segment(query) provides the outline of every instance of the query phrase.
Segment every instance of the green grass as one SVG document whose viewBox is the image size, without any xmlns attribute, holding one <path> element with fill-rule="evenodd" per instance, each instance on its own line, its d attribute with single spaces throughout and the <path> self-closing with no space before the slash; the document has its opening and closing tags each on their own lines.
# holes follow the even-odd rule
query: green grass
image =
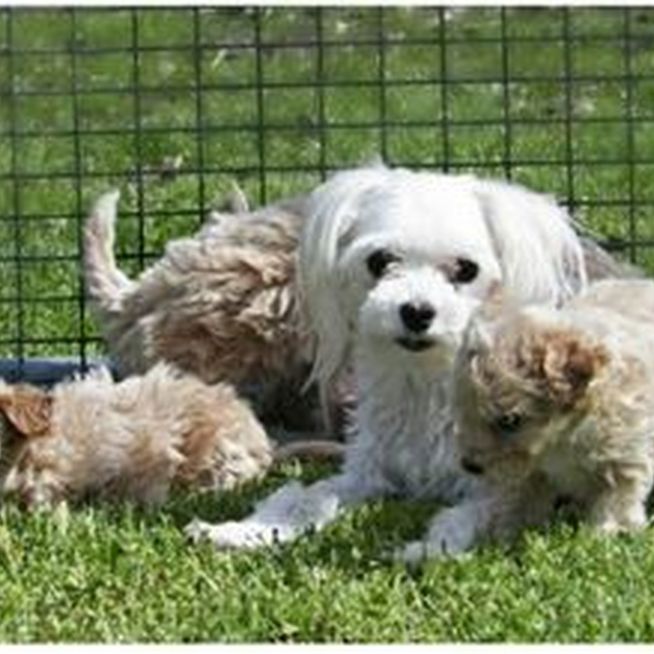
<svg viewBox="0 0 654 654">
<path fill-rule="evenodd" d="M 648 641 L 654 637 L 653 592 L 654 556 L 650 534 L 607 541 L 564 524 L 546 533 L 529 532 L 510 552 L 488 547 L 465 559 L 433 562 L 412 573 L 386 559 L 388 552 L 403 541 L 419 535 L 436 506 L 422 503 L 378 502 L 349 514 L 317 536 L 303 538 L 295 544 L 255 553 L 215 553 L 209 546 L 189 547 L 180 530 L 193 513 L 216 520 L 239 517 L 282 480 L 299 474 L 292 466 L 241 492 L 212 497 L 176 496 L 163 510 L 150 514 L 123 507 L 85 507 L 60 516 L 25 516 L 10 506 L 0 512 L 0 640 L 6 641 L 221 642 L 369 642 Z M 302 476 L 307 480 L 325 469 Z"/>
<path fill-rule="evenodd" d="M 194 515 L 217 521 L 246 515 L 253 503 L 288 478 L 310 479 L 327 471 L 288 467 L 242 492 L 205 497 L 177 495 L 157 513 L 148 514 L 126 507 L 86 506 L 65 516 L 25 515 L 10 505 L 0 509 L 0 641 L 52 641 L 339 641 L 435 642 L 440 641 L 648 641 L 654 637 L 652 532 L 607 542 L 566 524 L 546 533 L 531 532 L 508 552 L 489 547 L 463 560 L 435 562 L 412 574 L 384 558 L 393 547 L 420 534 L 437 506 L 414 503 L 376 503 L 347 515 L 320 535 L 261 553 L 221 554 L 185 543 L 180 529 Z M 344 88 L 270 87 L 259 96 L 254 87 L 259 62 L 265 82 L 294 84 L 316 80 L 316 51 L 301 44 L 315 34 L 315 16 L 305 9 L 265 9 L 260 37 L 264 43 L 283 41 L 293 48 L 264 50 L 258 63 L 254 48 L 230 50 L 223 44 L 254 42 L 252 10 L 200 11 L 200 37 L 207 46 L 201 59 L 204 179 L 207 205 L 218 203 L 235 178 L 255 204 L 263 195 L 257 167 L 263 149 L 265 191 L 269 200 L 312 188 L 320 177 L 302 166 L 351 166 L 379 152 L 385 137 L 389 163 L 441 167 L 447 152 L 452 169 L 502 176 L 506 151 L 501 44 L 489 40 L 501 34 L 500 13 L 490 9 L 459 10 L 448 21 L 447 78 L 477 80 L 447 86 L 447 117 L 439 85 L 419 82 L 440 76 L 439 20 L 434 9 L 389 8 L 384 15 L 386 35 L 406 41 L 384 51 L 386 131 L 380 130 L 380 89 L 364 84 L 380 80 L 378 47 L 350 45 L 352 40 L 377 38 L 376 9 L 325 9 L 323 37 L 340 45 L 324 48 L 323 70 L 326 80 L 360 82 Z M 185 129 L 196 126 L 195 66 L 190 50 L 141 51 L 139 70 L 141 123 L 147 131 L 136 141 L 134 96 L 116 91 L 71 96 L 73 57 L 68 47 L 130 48 L 131 10 L 78 10 L 74 31 L 69 12 L 58 10 L 16 10 L 12 20 L 0 13 L 0 91 L 62 91 L 63 96 L 17 95 L 14 110 L 18 130 L 34 133 L 19 138 L 13 156 L 10 137 L 1 137 L 0 149 L 0 356 L 15 356 L 19 334 L 27 337 L 26 356 L 76 355 L 79 347 L 62 339 L 98 335 L 97 326 L 79 309 L 78 220 L 59 217 L 78 212 L 75 167 L 79 163 L 82 208 L 107 187 L 118 185 L 123 191 L 118 247 L 126 269 L 136 273 L 138 188 L 134 174 L 139 150 L 144 177 L 145 249 L 155 255 L 170 238 L 192 232 L 198 226 L 198 139 Z M 524 38 L 562 35 L 561 12 L 518 8 L 507 13 L 506 34 L 524 39 L 509 45 L 510 158 L 532 162 L 512 165 L 513 179 L 565 199 L 570 191 L 566 166 L 545 163 L 566 157 L 568 144 L 577 158 L 618 162 L 577 164 L 572 169 L 575 199 L 614 204 L 579 208 L 577 216 L 605 238 L 652 238 L 651 208 L 629 205 L 632 174 L 635 200 L 654 201 L 654 166 L 629 161 L 630 147 L 638 161 L 654 155 L 654 79 L 641 78 L 630 86 L 631 108 L 626 103 L 625 58 L 619 37 L 625 25 L 622 11 L 579 8 L 570 11 L 572 75 L 569 100 L 575 117 L 566 140 L 566 87 L 558 82 L 528 78 L 562 75 L 567 51 L 562 41 L 534 42 Z M 77 85 L 83 91 L 130 86 L 134 72 L 131 52 L 76 55 Z M 192 44 L 194 26 L 191 11 L 147 10 L 138 12 L 140 45 L 177 47 Z M 650 75 L 654 64 L 654 11 L 640 8 L 632 13 L 632 73 Z M 120 130 L 113 135 L 52 136 L 47 130 L 72 130 L 76 122 L 82 130 Z M 7 56 L 10 30 L 13 48 L 56 48 L 61 54 Z M 182 167 L 172 179 L 155 174 L 164 160 L 182 156 Z M 634 247 L 636 261 L 654 272 L 653 250 L 646 245 Z M 0 129 L 6 129 L 13 111 L 7 95 L 0 96 Z M 317 124 L 321 103 L 327 128 L 322 143 Z M 12 173 L 45 174 L 45 179 L 12 180 Z M 20 257 L 69 257 L 63 260 L 14 260 Z M 261 121 L 279 129 L 245 130 Z M 562 120 L 546 126 L 527 122 L 544 118 Z M 629 110 L 639 121 L 630 128 L 624 119 Z M 274 166 L 296 166 L 297 171 L 273 172 Z M 427 39 L 433 46 L 406 43 L 412 39 Z M 21 287 L 21 305 L 11 301 Z M 44 299 L 69 295 L 70 301 Z"/>
</svg>

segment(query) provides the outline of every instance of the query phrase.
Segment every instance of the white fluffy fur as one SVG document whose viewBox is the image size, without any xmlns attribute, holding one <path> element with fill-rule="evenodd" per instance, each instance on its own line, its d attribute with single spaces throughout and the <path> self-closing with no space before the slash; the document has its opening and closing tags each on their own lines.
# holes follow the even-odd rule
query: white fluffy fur
<svg viewBox="0 0 654 654">
<path fill-rule="evenodd" d="M 348 322 L 359 309 L 370 282 L 360 274 L 362 255 L 374 247 L 389 244 L 412 254 L 412 269 L 426 285 L 446 281 L 430 279 L 425 269 L 448 257 L 467 256 L 481 263 L 485 276 L 462 295 L 475 297 L 493 280 L 505 280 L 517 297 L 533 300 L 560 301 L 585 285 L 585 272 L 581 248 L 569 225 L 567 215 L 552 199 L 517 186 L 465 176 L 449 176 L 380 167 L 343 172 L 314 193 L 311 219 L 307 221 L 301 243 L 300 272 L 308 308 L 320 340 L 316 365 L 317 375 L 324 380 L 333 376 L 345 360 L 347 347 L 351 344 Z M 460 323 L 455 316 L 448 316 L 456 333 L 460 333 Z M 434 291 L 434 295 L 453 293 L 453 288 L 444 288 Z M 443 298 L 444 309 L 456 311 L 457 307 Z"/>
<path fill-rule="evenodd" d="M 216 525 L 194 522 L 187 531 L 194 538 L 208 537 L 217 547 L 256 547 L 276 541 L 290 541 L 310 527 L 320 528 L 335 518 L 344 507 L 374 497 L 389 495 L 438 498 L 450 502 L 471 491 L 470 482 L 461 476 L 451 426 L 449 380 L 453 357 L 470 314 L 498 283 L 506 285 L 517 298 L 558 304 L 585 286 L 586 278 L 582 250 L 565 213 L 551 199 L 518 186 L 466 176 L 450 176 L 381 167 L 342 172 L 313 192 L 300 246 L 300 281 L 306 306 L 318 340 L 314 375 L 326 390 L 353 355 L 358 396 L 354 428 L 342 473 L 305 488 L 298 484 L 285 486 L 260 504 L 253 515 L 242 521 Z M 403 303 L 430 304 L 436 316 L 419 339 L 405 327 L 398 311 Z M 372 278 L 365 261 L 372 251 L 383 248 L 400 257 L 378 281 Z M 453 283 L 452 272 L 458 258 L 478 263 L 480 274 L 469 283 Z M 430 346 L 415 352 L 397 341 L 427 340 Z"/>
</svg>

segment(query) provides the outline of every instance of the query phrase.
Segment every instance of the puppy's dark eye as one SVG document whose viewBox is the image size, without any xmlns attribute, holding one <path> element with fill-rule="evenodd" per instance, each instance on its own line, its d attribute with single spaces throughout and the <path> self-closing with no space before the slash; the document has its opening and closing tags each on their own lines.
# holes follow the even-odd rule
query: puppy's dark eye
<svg viewBox="0 0 654 654">
<path fill-rule="evenodd" d="M 389 265 L 400 260 L 396 254 L 384 249 L 380 249 L 372 252 L 368 257 L 366 261 L 367 268 L 372 276 L 377 279 L 384 275 Z"/>
<path fill-rule="evenodd" d="M 451 279 L 452 283 L 465 284 L 472 282 L 478 275 L 479 271 L 479 265 L 469 259 L 460 258 L 455 261 L 455 267 Z"/>
<path fill-rule="evenodd" d="M 514 433 L 520 429 L 524 422 L 524 416 L 516 411 L 511 411 L 497 417 L 493 422 L 493 427 L 494 431 L 507 434 Z"/>
</svg>

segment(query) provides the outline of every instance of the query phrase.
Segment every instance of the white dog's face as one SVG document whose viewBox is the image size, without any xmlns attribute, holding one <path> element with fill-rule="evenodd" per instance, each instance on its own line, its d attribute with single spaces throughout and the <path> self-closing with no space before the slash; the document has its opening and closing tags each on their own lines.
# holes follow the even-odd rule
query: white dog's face
<svg viewBox="0 0 654 654">
<path fill-rule="evenodd" d="M 341 172 L 316 190 L 310 198 L 300 249 L 300 277 L 307 308 L 318 342 L 315 374 L 328 384 L 343 367 L 353 344 L 368 351 L 382 365 L 411 369 L 423 362 L 432 373 L 450 364 L 471 313 L 498 283 L 508 288 L 521 300 L 557 302 L 579 290 L 586 283 L 582 250 L 564 212 L 550 199 L 517 186 L 471 178 L 380 167 Z"/>
<path fill-rule="evenodd" d="M 487 235 L 480 206 L 471 195 L 449 182 L 450 189 L 441 189 L 438 184 L 426 185 L 415 193 L 399 193 L 393 188 L 372 194 L 360 207 L 360 217 L 341 250 L 336 269 L 343 293 L 343 303 L 352 319 L 360 342 L 386 355 L 395 351 L 417 362 L 421 358 L 450 360 L 471 314 L 493 286 L 501 280 L 501 271 Z"/>
</svg>

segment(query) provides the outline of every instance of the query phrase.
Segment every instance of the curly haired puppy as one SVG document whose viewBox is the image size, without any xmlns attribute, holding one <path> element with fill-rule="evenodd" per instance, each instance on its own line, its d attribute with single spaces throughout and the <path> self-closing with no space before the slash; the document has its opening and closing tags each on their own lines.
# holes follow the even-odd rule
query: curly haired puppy
<svg viewBox="0 0 654 654">
<path fill-rule="evenodd" d="M 654 282 L 643 280 L 609 280 L 592 285 L 586 292 L 559 309 L 541 306 L 511 307 L 495 300 L 471 322 L 455 368 L 455 411 L 462 467 L 487 483 L 487 493 L 439 513 L 425 543 L 415 543 L 407 557 L 411 561 L 425 555 L 461 552 L 486 539 L 510 540 L 528 525 L 541 525 L 550 519 L 558 499 L 569 499 L 582 518 L 601 533 L 637 530 L 646 525 L 645 502 L 654 481 Z"/>
<path fill-rule="evenodd" d="M 238 398 L 232 388 L 227 384 L 208 385 L 193 376 L 180 373 L 168 364 L 159 363 L 143 377 L 132 377 L 115 384 L 106 369 L 95 370 L 85 378 L 61 383 L 49 392 L 27 385 L 9 385 L 0 381 L 0 493 L 16 495 L 29 508 L 92 496 L 114 499 L 125 499 L 148 505 L 162 503 L 173 484 L 209 489 L 229 489 L 241 482 L 256 477 L 269 467 L 274 455 L 272 444 L 247 404 Z"/>
</svg>

